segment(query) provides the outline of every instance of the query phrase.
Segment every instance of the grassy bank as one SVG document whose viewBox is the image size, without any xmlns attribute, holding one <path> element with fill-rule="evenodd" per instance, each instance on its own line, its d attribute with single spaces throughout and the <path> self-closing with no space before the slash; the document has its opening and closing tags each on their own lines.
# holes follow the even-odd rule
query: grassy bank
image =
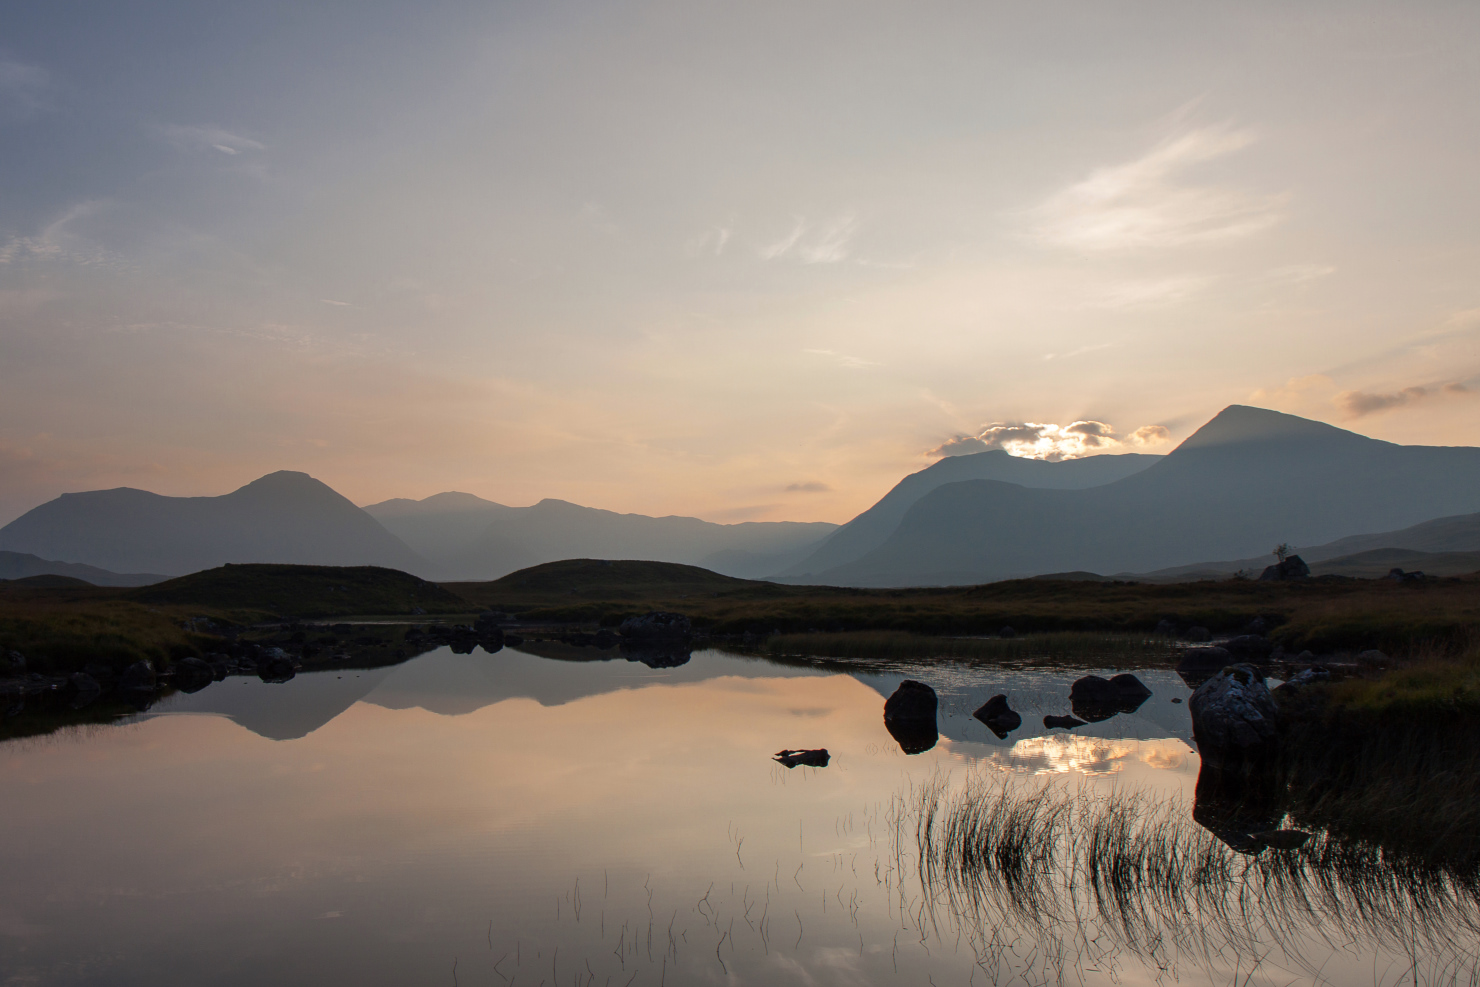
<svg viewBox="0 0 1480 987">
<path fill-rule="evenodd" d="M 476 605 L 518 614 L 532 620 L 614 625 L 632 614 L 658 608 L 683 612 L 711 634 L 766 636 L 824 632 L 888 631 L 922 635 L 986 635 L 1008 624 L 1020 633 L 1108 632 L 1149 634 L 1164 618 L 1182 626 L 1199 625 L 1217 632 L 1235 632 L 1257 616 L 1276 626 L 1270 635 L 1292 652 L 1379 649 L 1397 655 L 1428 649 L 1453 654 L 1480 632 L 1480 577 L 1453 578 L 1417 584 L 1335 578 L 1286 583 L 1233 580 L 1172 584 L 1046 580 L 1016 580 L 969 587 L 886 589 L 793 586 L 724 577 L 695 567 L 643 562 L 570 561 L 534 567 L 492 582 L 448 584 L 448 588 Z"/>
<path fill-rule="evenodd" d="M 1141 661 L 1170 661 L 1176 651 L 1171 640 L 1144 634 L 1069 631 L 1000 638 L 949 637 L 914 634 L 900 631 L 861 631 L 857 632 L 784 634 L 767 638 L 759 650 L 776 657 L 812 655 L 822 657 L 883 661 L 940 658 L 963 662 L 1000 663 L 1046 659 L 1102 659 Z"/>
</svg>

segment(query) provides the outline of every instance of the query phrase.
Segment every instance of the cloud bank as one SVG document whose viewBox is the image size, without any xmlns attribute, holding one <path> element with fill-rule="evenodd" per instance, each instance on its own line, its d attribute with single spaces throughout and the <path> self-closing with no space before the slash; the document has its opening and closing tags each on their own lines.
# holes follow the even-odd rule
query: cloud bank
<svg viewBox="0 0 1480 987">
<path fill-rule="evenodd" d="M 1066 425 L 1047 423 L 995 423 L 983 426 L 977 434 L 956 436 L 926 453 L 933 457 L 957 456 L 998 449 L 1015 456 L 1056 462 L 1116 451 L 1122 452 L 1170 442 L 1170 431 L 1162 425 L 1145 425 L 1122 437 L 1107 423 L 1082 419 Z"/>
</svg>

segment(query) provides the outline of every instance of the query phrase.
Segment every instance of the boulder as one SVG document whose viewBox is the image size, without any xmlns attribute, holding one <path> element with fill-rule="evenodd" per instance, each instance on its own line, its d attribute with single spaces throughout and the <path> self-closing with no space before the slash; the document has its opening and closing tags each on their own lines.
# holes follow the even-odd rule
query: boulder
<svg viewBox="0 0 1480 987">
<path fill-rule="evenodd" d="M 154 668 L 146 661 L 141 661 L 128 666 L 119 678 L 117 692 L 120 699 L 142 711 L 148 708 L 154 700 L 157 682 Z"/>
<path fill-rule="evenodd" d="M 1010 732 L 1021 726 L 1021 715 L 1011 709 L 1005 695 L 995 695 L 972 714 L 984 724 L 1000 739 L 1005 739 Z"/>
<path fill-rule="evenodd" d="M 926 684 L 913 680 L 903 680 L 886 701 L 884 711 L 885 721 L 922 721 L 935 722 L 938 708 L 938 699 L 934 690 Z"/>
<path fill-rule="evenodd" d="M 1384 653 L 1376 649 L 1369 649 L 1358 653 L 1355 657 L 1358 664 L 1371 665 L 1385 665 L 1391 662 L 1389 657 Z"/>
<path fill-rule="evenodd" d="M 1108 679 L 1095 675 L 1085 676 L 1075 681 L 1071 688 L 1070 699 L 1075 715 L 1090 722 L 1102 721 L 1122 712 L 1134 712 L 1151 695 L 1151 691 L 1138 678 L 1128 673 L 1123 673 Z"/>
<path fill-rule="evenodd" d="M 1261 671 L 1253 664 L 1241 663 L 1224 668 L 1197 688 L 1189 700 L 1194 736 L 1204 763 L 1216 767 L 1251 766 L 1268 762 L 1275 751 L 1278 739 L 1276 707 Z"/>
<path fill-rule="evenodd" d="M 1212 636 L 1211 632 L 1208 628 L 1200 626 L 1194 626 L 1189 628 L 1185 636 L 1186 640 L 1192 643 L 1206 643 L 1212 641 Z"/>
<path fill-rule="evenodd" d="M 265 649 L 258 658 L 256 665 L 257 674 L 262 681 L 268 683 L 284 683 L 295 677 L 297 667 L 292 657 L 281 648 L 270 647 Z"/>
<path fill-rule="evenodd" d="M 825 767 L 829 764 L 830 758 L 829 752 L 825 749 L 799 750 L 791 750 L 787 749 L 773 755 L 773 759 L 788 768 L 793 768 L 799 765 L 817 767 Z"/>
<path fill-rule="evenodd" d="M 72 696 L 68 706 L 73 709 L 82 709 L 101 697 L 102 688 L 99 682 L 91 676 L 84 672 L 76 672 L 67 677 Z"/>
<path fill-rule="evenodd" d="M 899 744 L 902 751 L 907 754 L 921 753 L 934 747 L 938 740 L 936 720 L 938 701 L 935 691 L 929 685 L 913 680 L 903 680 L 886 702 L 884 710 L 884 720 L 886 728 Z"/>
<path fill-rule="evenodd" d="M 998 637 L 1007 639 L 1014 638 L 1016 635 L 1015 629 L 1010 626 L 1004 626 L 999 629 Z"/>
<path fill-rule="evenodd" d="M 1152 634 L 1157 636 L 1170 637 L 1176 637 L 1178 633 L 1178 625 L 1169 619 L 1163 619 L 1158 622 Z"/>
<path fill-rule="evenodd" d="M 6 666 L 4 670 L 7 674 L 19 675 L 25 673 L 27 669 L 27 661 L 24 655 L 18 651 L 12 649 L 6 657 Z"/>
<path fill-rule="evenodd" d="M 211 665 L 202 659 L 194 657 L 186 657 L 170 663 L 174 674 L 174 683 L 176 688 L 188 694 L 200 691 L 215 681 L 215 672 Z"/>
<path fill-rule="evenodd" d="M 1282 581 L 1308 578 L 1310 574 L 1309 566 L 1297 555 L 1290 555 L 1273 565 L 1266 567 L 1258 578 L 1261 581 Z"/>
<path fill-rule="evenodd" d="M 1049 729 L 1058 728 L 1072 729 L 1080 726 L 1085 725 L 1085 721 L 1080 720 L 1072 716 L 1046 715 L 1043 719 L 1044 726 Z"/>
<path fill-rule="evenodd" d="M 1177 666 L 1176 671 L 1190 687 L 1195 688 L 1222 668 L 1233 663 L 1232 655 L 1227 649 L 1215 646 L 1190 648 L 1185 651 Z"/>
<path fill-rule="evenodd" d="M 638 617 L 632 617 L 623 621 L 619 628 L 619 632 L 624 641 L 636 643 L 647 643 L 681 641 L 690 637 L 692 631 L 690 619 L 679 613 L 654 611 Z"/>
</svg>

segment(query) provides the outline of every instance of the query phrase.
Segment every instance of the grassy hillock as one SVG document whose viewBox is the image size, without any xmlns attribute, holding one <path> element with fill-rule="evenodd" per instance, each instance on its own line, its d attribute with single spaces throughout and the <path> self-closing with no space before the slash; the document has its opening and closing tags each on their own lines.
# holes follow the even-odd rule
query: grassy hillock
<svg viewBox="0 0 1480 987">
<path fill-rule="evenodd" d="M 418 610 L 428 614 L 468 613 L 471 604 L 447 589 L 398 570 L 371 566 L 343 567 L 269 564 L 229 564 L 126 592 L 126 598 L 147 604 L 204 607 L 222 611 L 253 611 L 297 617 L 314 617 L 412 614 Z"/>
<path fill-rule="evenodd" d="M 199 653 L 206 638 L 187 629 L 178 615 L 122 598 L 120 590 L 92 588 L 46 588 L 6 587 L 0 590 L 0 652 L 18 651 L 28 659 L 28 670 L 54 674 L 74 670 L 93 661 L 119 667 L 144 659 L 161 666 L 172 659 Z"/>
<path fill-rule="evenodd" d="M 633 613 L 657 608 L 680 611 L 714 634 L 764 634 L 877 631 L 959 635 L 993 633 L 1006 624 L 1020 633 L 1099 631 L 1150 632 L 1163 619 L 1232 633 L 1259 615 L 1275 626 L 1271 636 L 1292 650 L 1328 651 L 1373 648 L 1406 654 L 1418 648 L 1456 649 L 1480 636 L 1480 577 L 1453 578 L 1406 585 L 1386 580 L 1327 578 L 1285 583 L 1231 580 L 1160 584 L 1072 579 L 1020 579 L 967 587 L 884 589 L 794 586 L 725 577 L 697 567 L 654 562 L 572 560 L 533 567 L 491 582 L 449 584 L 459 595 L 481 606 L 522 614 L 526 619 L 614 624 Z"/>
</svg>

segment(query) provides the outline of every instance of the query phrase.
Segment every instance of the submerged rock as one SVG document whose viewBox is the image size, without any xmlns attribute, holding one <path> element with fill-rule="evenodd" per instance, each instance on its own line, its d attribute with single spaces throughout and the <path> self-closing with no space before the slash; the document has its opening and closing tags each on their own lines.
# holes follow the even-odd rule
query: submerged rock
<svg viewBox="0 0 1480 987">
<path fill-rule="evenodd" d="M 1204 764 L 1218 767 L 1249 766 L 1265 763 L 1274 752 L 1278 736 L 1276 707 L 1261 671 L 1253 665 L 1241 662 L 1223 669 L 1196 689 L 1189 701 L 1194 735 Z"/>
<path fill-rule="evenodd" d="M 772 759 L 791 769 L 799 765 L 818 767 L 827 767 L 831 758 L 827 749 L 812 749 L 810 750 L 783 750 L 774 754 Z"/>
<path fill-rule="evenodd" d="M 1049 729 L 1058 728 L 1072 729 L 1087 724 L 1083 721 L 1071 716 L 1047 715 L 1043 719 L 1044 726 Z"/>
<path fill-rule="evenodd" d="M 1022 720 L 1021 716 L 1010 708 L 1005 695 L 995 695 L 973 713 L 974 717 L 983 723 L 1000 739 L 1005 739 L 1010 732 L 1021 726 Z"/>
</svg>

